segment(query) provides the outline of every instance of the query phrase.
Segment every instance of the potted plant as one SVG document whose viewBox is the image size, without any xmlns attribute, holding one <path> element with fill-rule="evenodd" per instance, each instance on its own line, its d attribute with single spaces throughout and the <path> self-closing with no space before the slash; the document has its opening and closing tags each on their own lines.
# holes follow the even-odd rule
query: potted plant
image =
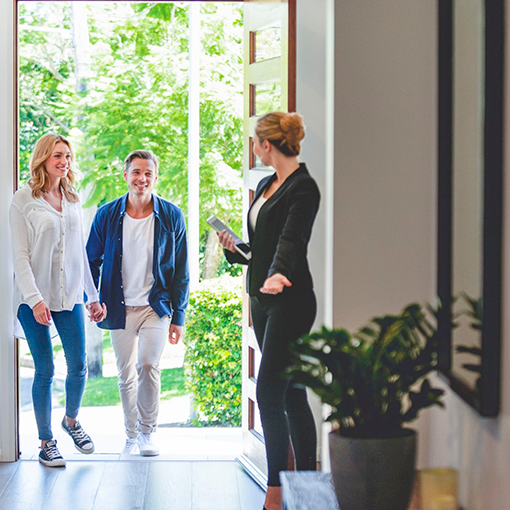
<svg viewBox="0 0 510 510">
<path fill-rule="evenodd" d="M 327 420 L 334 424 L 329 439 L 332 477 L 341 510 L 406 510 L 412 493 L 415 472 L 416 450 L 416 432 L 405 425 L 416 419 L 420 410 L 432 405 L 441 405 L 443 391 L 432 387 L 427 377 L 437 366 L 437 320 L 442 307 L 435 310 L 427 305 L 427 312 L 418 304 L 409 305 L 398 315 L 389 315 L 373 318 L 368 325 L 353 334 L 344 329 L 324 329 L 300 338 L 291 348 L 297 359 L 288 372 L 293 381 L 310 387 L 332 411 Z"/>
</svg>

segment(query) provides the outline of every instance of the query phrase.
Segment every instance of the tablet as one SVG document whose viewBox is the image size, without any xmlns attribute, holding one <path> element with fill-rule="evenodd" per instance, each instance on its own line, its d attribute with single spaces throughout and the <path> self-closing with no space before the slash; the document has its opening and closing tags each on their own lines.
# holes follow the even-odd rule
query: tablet
<svg viewBox="0 0 510 510">
<path fill-rule="evenodd" d="M 220 220 L 214 215 L 212 215 L 207 219 L 207 223 L 215 230 L 218 232 L 225 230 L 234 238 L 234 247 L 242 256 L 248 260 L 252 259 L 251 258 L 251 250 L 248 244 L 246 243 L 240 238 Z"/>
</svg>

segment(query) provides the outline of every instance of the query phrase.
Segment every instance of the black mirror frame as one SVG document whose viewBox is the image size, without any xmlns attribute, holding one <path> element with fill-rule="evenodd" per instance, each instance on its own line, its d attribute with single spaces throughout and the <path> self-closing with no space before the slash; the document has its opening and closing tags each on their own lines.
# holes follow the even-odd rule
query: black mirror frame
<svg viewBox="0 0 510 510">
<path fill-rule="evenodd" d="M 450 328 L 452 301 L 452 253 L 453 145 L 453 36 L 454 32 L 453 5 L 454 0 L 438 0 L 439 27 L 438 34 L 438 238 L 437 283 L 438 295 L 449 312 L 439 321 L 440 341 L 438 369 L 454 391 L 483 416 L 494 417 L 500 412 L 500 361 L 501 313 L 503 165 L 504 24 L 504 0 L 485 0 L 485 97 L 483 157 L 484 166 L 483 229 L 483 280 L 482 284 L 483 312 L 481 390 L 477 391 L 455 376 L 451 369 L 452 353 L 452 337 Z"/>
</svg>

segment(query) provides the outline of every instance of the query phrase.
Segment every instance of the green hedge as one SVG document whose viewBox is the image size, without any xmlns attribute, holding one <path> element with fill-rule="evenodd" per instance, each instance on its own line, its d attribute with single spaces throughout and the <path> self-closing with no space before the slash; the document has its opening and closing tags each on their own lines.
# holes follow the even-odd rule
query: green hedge
<svg viewBox="0 0 510 510">
<path fill-rule="evenodd" d="M 186 349 L 185 362 L 188 389 L 193 393 L 195 402 L 199 412 L 198 424 L 203 421 L 216 425 L 241 426 L 241 420 L 242 328 L 242 277 L 233 277 L 225 275 L 219 278 L 203 281 L 197 290 L 191 293 L 187 316 L 185 338 Z"/>
</svg>

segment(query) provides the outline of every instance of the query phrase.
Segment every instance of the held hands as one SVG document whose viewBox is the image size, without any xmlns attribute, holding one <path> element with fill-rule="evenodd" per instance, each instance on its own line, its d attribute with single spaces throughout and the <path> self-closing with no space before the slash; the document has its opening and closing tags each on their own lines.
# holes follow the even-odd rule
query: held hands
<svg viewBox="0 0 510 510">
<path fill-rule="evenodd" d="M 32 310 L 35 320 L 42 325 L 49 326 L 51 325 L 51 313 L 49 308 L 44 301 L 41 301 L 35 305 Z"/>
<path fill-rule="evenodd" d="M 36 321 L 42 325 L 49 326 L 51 325 L 51 313 L 49 308 L 44 301 L 41 301 L 33 307 L 33 314 Z M 103 321 L 107 314 L 106 307 L 104 304 L 100 305 L 98 301 L 85 306 L 90 313 L 89 317 L 91 321 L 98 322 Z"/>
<path fill-rule="evenodd" d="M 259 289 L 261 293 L 275 295 L 281 293 L 285 287 L 291 287 L 292 283 L 283 275 L 279 273 L 275 273 L 275 274 L 265 280 L 263 286 Z"/>
<path fill-rule="evenodd" d="M 91 322 L 95 322 L 97 323 L 102 321 L 106 318 L 107 314 L 106 304 L 101 304 L 97 301 L 92 303 L 87 304 L 86 307 L 89 312 L 89 318 Z"/>
<path fill-rule="evenodd" d="M 227 250 L 233 253 L 237 253 L 234 247 L 234 239 L 226 230 L 220 231 L 222 232 L 217 233 L 219 240 L 220 244 Z"/>
<path fill-rule="evenodd" d="M 169 343 L 174 345 L 178 343 L 182 336 L 183 332 L 183 326 L 179 326 L 174 324 L 171 324 L 169 329 L 169 333 L 168 338 Z"/>
</svg>

